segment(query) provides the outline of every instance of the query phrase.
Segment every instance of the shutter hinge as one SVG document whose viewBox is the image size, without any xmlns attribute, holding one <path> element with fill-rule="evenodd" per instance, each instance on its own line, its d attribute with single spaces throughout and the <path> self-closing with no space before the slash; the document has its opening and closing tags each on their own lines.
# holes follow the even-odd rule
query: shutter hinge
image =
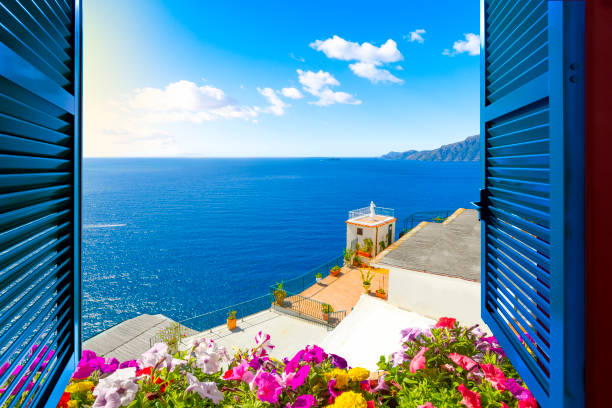
<svg viewBox="0 0 612 408">
<path fill-rule="evenodd" d="M 482 220 L 486 207 L 487 199 L 488 194 L 487 189 L 480 189 L 479 192 L 479 201 L 471 202 L 472 205 L 475 206 L 478 212 L 478 216 L 479 220 Z"/>
</svg>

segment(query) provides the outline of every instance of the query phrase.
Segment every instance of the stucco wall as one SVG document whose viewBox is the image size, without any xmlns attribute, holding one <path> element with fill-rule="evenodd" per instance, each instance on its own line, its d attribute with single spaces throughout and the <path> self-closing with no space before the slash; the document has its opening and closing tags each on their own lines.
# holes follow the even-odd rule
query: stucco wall
<svg viewBox="0 0 612 408">
<path fill-rule="evenodd" d="M 402 269 L 382 264 L 378 265 L 389 269 L 389 286 L 388 301 L 393 304 L 403 309 L 418 313 L 426 317 L 437 319 L 442 316 L 455 317 L 463 325 L 467 326 L 479 323 L 483 328 L 487 328 L 480 316 L 480 310 L 481 288 L 480 283 L 442 276 Z"/>
<path fill-rule="evenodd" d="M 370 238 L 375 246 L 375 250 L 373 251 L 373 255 L 379 254 L 380 250 L 379 244 L 376 241 L 376 229 L 378 229 L 378 241 L 386 241 L 389 224 L 385 224 L 381 226 L 375 228 L 371 227 L 362 227 L 352 224 L 347 223 L 347 240 L 346 247 L 349 248 L 352 242 L 357 238 L 360 245 L 364 245 L 363 244 L 364 239 Z M 395 240 L 395 221 L 392 224 L 392 244 Z M 363 235 L 357 235 L 357 228 L 363 228 Z"/>
</svg>

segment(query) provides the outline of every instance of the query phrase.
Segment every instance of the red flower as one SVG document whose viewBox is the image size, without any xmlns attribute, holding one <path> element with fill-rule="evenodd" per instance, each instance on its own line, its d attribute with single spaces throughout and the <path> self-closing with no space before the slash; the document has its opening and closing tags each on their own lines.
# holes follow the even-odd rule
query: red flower
<svg viewBox="0 0 612 408">
<path fill-rule="evenodd" d="M 60 408 L 66 408 L 68 407 L 68 403 L 70 399 L 70 393 L 64 392 L 61 397 L 58 403 L 57 407 Z"/>
<path fill-rule="evenodd" d="M 456 322 L 456 318 L 442 317 L 437 322 L 435 327 L 440 328 L 447 328 L 452 329 Z"/>
<path fill-rule="evenodd" d="M 136 376 L 139 377 L 137 376 L 147 375 L 151 376 L 151 367 L 146 367 L 146 368 L 139 370 L 136 371 Z"/>
<path fill-rule="evenodd" d="M 470 390 L 466 388 L 464 384 L 460 384 L 457 388 L 462 395 L 464 399 L 460 402 L 468 408 L 481 408 L 481 404 L 480 402 L 481 398 L 479 394 Z"/>
<path fill-rule="evenodd" d="M 362 391 L 365 391 L 370 392 L 371 390 L 370 384 L 368 380 L 366 380 L 361 382 L 360 383 L 360 387 Z"/>
<path fill-rule="evenodd" d="M 223 378 L 227 380 L 228 379 L 233 376 L 233 369 L 230 369 L 228 370 L 224 373 Z"/>
<path fill-rule="evenodd" d="M 375 402 L 374 400 L 371 400 L 367 401 L 367 408 L 375 408 Z"/>
</svg>

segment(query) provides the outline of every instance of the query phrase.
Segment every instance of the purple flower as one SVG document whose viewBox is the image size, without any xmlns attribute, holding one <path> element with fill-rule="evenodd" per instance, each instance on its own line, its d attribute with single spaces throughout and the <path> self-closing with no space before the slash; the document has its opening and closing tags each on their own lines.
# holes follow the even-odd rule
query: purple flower
<svg viewBox="0 0 612 408">
<path fill-rule="evenodd" d="M 306 379 L 310 371 L 310 365 L 305 365 L 300 368 L 297 373 L 287 375 L 286 385 L 291 387 L 294 391 L 302 385 Z"/>
<path fill-rule="evenodd" d="M 302 395 L 297 398 L 295 403 L 293 404 L 292 408 L 312 408 L 310 407 L 316 406 L 316 400 L 312 395 L 308 394 L 306 395 Z"/>
<path fill-rule="evenodd" d="M 333 378 L 329 380 L 328 385 L 328 390 L 331 396 L 334 398 L 338 397 L 342 392 L 343 391 L 339 391 L 335 390 L 336 382 L 337 381 Z"/>
<path fill-rule="evenodd" d="M 385 390 L 389 390 L 389 388 L 386 383 L 385 381 L 386 373 L 383 373 L 378 379 L 378 383 L 376 387 L 373 390 L 374 393 L 379 392 Z"/>
<path fill-rule="evenodd" d="M 279 397 L 282 392 L 282 387 L 278 377 L 270 373 L 264 371 L 260 371 L 254 378 L 253 383 L 257 388 L 257 396 L 260 400 L 264 402 L 268 402 L 274 404 L 278 402 Z"/>
<path fill-rule="evenodd" d="M 414 327 L 416 328 L 408 328 L 401 331 L 401 335 L 402 337 L 401 339 L 402 343 L 414 341 L 419 335 L 423 334 L 423 331 L 419 328 Z"/>
<path fill-rule="evenodd" d="M 524 388 L 514 379 L 510 378 L 505 381 L 504 385 L 507 390 L 511 392 L 514 397 L 519 400 L 527 400 L 532 396 L 531 392 Z"/>
<path fill-rule="evenodd" d="M 347 365 L 347 361 L 343 358 L 335 354 L 330 354 L 332 365 L 340 369 L 346 369 Z"/>
<path fill-rule="evenodd" d="M 314 362 L 319 365 L 323 360 L 327 359 L 327 355 L 321 347 L 315 345 L 311 346 L 308 346 L 304 349 L 305 353 L 302 359 L 307 362 Z"/>
<path fill-rule="evenodd" d="M 93 367 L 86 363 L 81 365 L 80 362 L 75 371 L 72 375 L 72 378 L 77 379 L 85 379 L 89 377 L 95 370 Z"/>
<path fill-rule="evenodd" d="M 129 360 L 124 362 L 119 365 L 119 368 L 123 368 L 134 367 L 138 370 L 140 369 L 136 360 Z"/>
</svg>

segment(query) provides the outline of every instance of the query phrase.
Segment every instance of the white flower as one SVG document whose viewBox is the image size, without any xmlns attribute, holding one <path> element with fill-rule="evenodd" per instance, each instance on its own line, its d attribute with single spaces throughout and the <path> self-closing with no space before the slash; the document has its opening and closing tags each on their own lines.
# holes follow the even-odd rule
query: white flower
<svg viewBox="0 0 612 408">
<path fill-rule="evenodd" d="M 157 365 L 160 361 L 168 355 L 168 348 L 167 344 L 163 343 L 156 343 L 153 347 L 141 355 L 137 361 L 139 368 L 153 367 Z"/>
<path fill-rule="evenodd" d="M 136 367 L 127 367 L 129 368 L 119 369 L 107 377 L 101 379 L 92 394 L 97 397 L 93 407 L 100 408 L 117 408 L 121 406 L 128 406 L 135 398 L 138 391 L 138 386 L 136 383 Z"/>
<path fill-rule="evenodd" d="M 188 382 L 188 387 L 186 388 L 186 392 L 193 392 L 199 394 L 203 399 L 207 398 L 211 400 L 216 404 L 218 404 L 222 401 L 224 397 L 223 393 L 219 390 L 214 382 L 200 382 L 195 376 L 190 373 L 186 373 L 186 377 Z"/>
<path fill-rule="evenodd" d="M 230 357 L 224 347 L 217 345 L 214 341 L 210 340 L 209 341 L 200 343 L 194 350 L 196 361 L 196 366 L 206 373 L 211 374 L 220 370 L 221 362 L 230 360 Z"/>
</svg>

